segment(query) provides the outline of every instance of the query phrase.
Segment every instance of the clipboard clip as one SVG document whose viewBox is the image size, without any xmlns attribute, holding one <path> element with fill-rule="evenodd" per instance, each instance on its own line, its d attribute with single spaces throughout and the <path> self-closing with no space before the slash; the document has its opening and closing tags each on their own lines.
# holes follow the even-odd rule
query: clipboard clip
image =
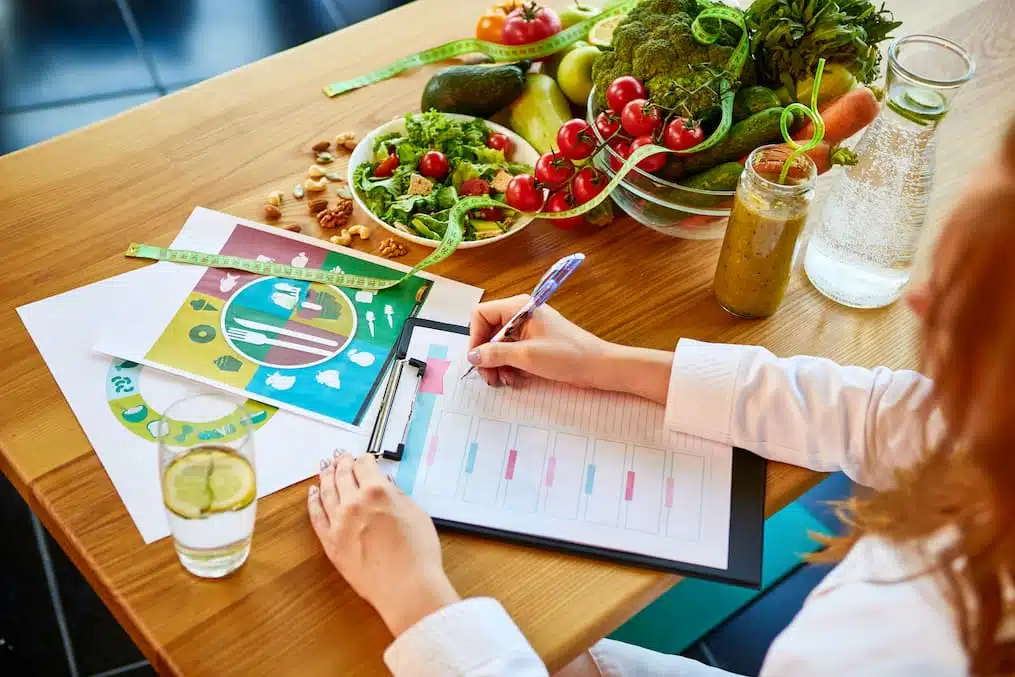
<svg viewBox="0 0 1015 677">
<path fill-rule="evenodd" d="M 389 374 L 382 397 L 378 414 L 368 442 L 367 452 L 378 458 L 394 461 L 401 461 L 404 455 L 406 438 L 412 418 L 415 404 L 426 370 L 426 362 L 413 358 L 406 359 L 403 353 L 395 361 Z M 406 367 L 415 368 L 417 377 L 414 391 L 403 431 L 395 451 L 383 451 L 383 442 L 395 398 L 402 375 Z"/>
</svg>

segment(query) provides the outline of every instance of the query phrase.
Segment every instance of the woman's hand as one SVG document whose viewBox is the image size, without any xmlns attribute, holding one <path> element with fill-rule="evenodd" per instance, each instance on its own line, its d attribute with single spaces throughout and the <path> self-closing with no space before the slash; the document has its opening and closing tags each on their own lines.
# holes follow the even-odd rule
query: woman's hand
<svg viewBox="0 0 1015 677">
<path fill-rule="evenodd" d="M 665 404 L 672 361 L 672 353 L 609 343 L 578 327 L 547 305 L 540 306 L 523 326 L 521 334 L 515 341 L 489 343 L 490 338 L 530 299 L 525 295 L 479 304 L 471 317 L 469 359 L 489 385 L 515 385 L 520 372 L 577 386 L 630 393 Z"/>
<path fill-rule="evenodd" d="M 594 385 L 588 378 L 590 364 L 600 359 L 611 345 L 573 324 L 548 305 L 540 306 L 523 326 L 520 335 L 512 342 L 489 343 L 490 338 L 531 298 L 525 294 L 513 297 L 480 304 L 473 313 L 470 327 L 469 362 L 476 366 L 486 382 L 491 385 L 514 385 L 518 375 L 517 370 L 543 378 L 588 387 Z"/>
<path fill-rule="evenodd" d="M 336 452 L 334 460 L 321 461 L 320 487 L 311 486 L 308 498 L 311 523 L 329 559 L 354 590 L 377 610 L 392 633 L 396 637 L 429 614 L 460 599 L 443 571 L 440 543 L 434 525 L 428 515 L 382 473 L 372 455 L 364 454 L 354 461 L 349 454 Z"/>
</svg>

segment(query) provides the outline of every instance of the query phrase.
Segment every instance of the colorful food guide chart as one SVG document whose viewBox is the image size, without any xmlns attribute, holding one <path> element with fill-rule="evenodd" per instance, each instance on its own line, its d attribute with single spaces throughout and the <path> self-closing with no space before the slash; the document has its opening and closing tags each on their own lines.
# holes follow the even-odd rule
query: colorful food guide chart
<svg viewBox="0 0 1015 677">
<path fill-rule="evenodd" d="M 325 421 L 358 427 L 387 365 L 405 320 L 418 314 L 431 291 L 432 281 L 418 276 L 379 292 L 339 288 L 319 283 L 266 277 L 223 269 L 167 265 L 157 283 L 129 301 L 117 331 L 104 334 L 97 351 L 155 367 Z M 397 278 L 401 270 L 328 249 L 306 238 L 290 237 L 275 229 L 237 223 L 234 218 L 202 210 L 194 213 L 201 227 L 184 230 L 174 247 L 288 264 L 298 268 L 312 268 L 384 278 Z"/>
</svg>

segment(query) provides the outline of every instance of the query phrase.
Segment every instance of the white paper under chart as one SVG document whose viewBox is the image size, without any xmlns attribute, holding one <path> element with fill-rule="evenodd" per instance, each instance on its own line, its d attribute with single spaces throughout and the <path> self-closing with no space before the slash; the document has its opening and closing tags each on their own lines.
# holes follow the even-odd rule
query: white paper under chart
<svg viewBox="0 0 1015 677">
<path fill-rule="evenodd" d="M 395 472 L 396 482 L 434 517 L 721 569 L 728 567 L 732 469 L 732 448 L 664 429 L 664 407 L 634 396 L 586 390 L 533 379 L 516 388 L 491 388 L 476 374 L 463 380 L 468 337 L 421 327 L 413 331 L 408 355 L 428 363 L 409 430 L 406 455 Z M 416 375 L 406 370 L 388 431 L 385 448 L 393 448 L 402 430 Z"/>
<path fill-rule="evenodd" d="M 150 542 L 170 534 L 162 503 L 157 464 L 157 447 L 154 436 L 160 412 L 182 397 L 214 390 L 209 386 L 162 371 L 93 352 L 92 346 L 117 318 L 124 299 L 159 282 L 167 264 L 159 263 L 19 308 L 21 317 L 145 542 Z M 366 448 L 368 431 L 376 415 L 376 400 L 365 417 L 365 432 L 346 429 L 281 410 L 266 415 L 254 432 L 258 494 L 264 496 L 318 473 L 320 460 L 339 448 L 358 454 Z M 450 287 L 455 300 L 421 308 L 421 316 L 464 324 L 483 291 L 435 278 L 441 289 Z M 115 406 L 126 397 L 134 397 L 138 404 L 128 408 Z M 229 278 L 223 277 L 223 285 L 230 286 Z"/>
</svg>

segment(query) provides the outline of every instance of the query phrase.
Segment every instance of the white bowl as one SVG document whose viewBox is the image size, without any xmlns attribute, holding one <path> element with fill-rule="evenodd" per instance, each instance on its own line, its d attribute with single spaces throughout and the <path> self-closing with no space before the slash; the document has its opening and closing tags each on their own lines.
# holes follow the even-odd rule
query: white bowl
<svg viewBox="0 0 1015 677">
<path fill-rule="evenodd" d="M 360 164 L 370 161 L 373 153 L 374 140 L 380 135 L 405 131 L 404 118 L 399 118 L 376 128 L 361 140 L 351 154 L 347 172 L 353 197 L 357 205 L 379 225 L 394 234 L 411 242 L 436 249 L 440 242 L 403 231 L 383 221 L 369 209 L 352 183 L 355 170 Z M 510 138 L 513 144 L 512 156 L 508 158 L 511 162 L 528 164 L 534 166 L 540 154 L 524 139 L 507 128 L 484 119 L 485 124 L 494 132 L 499 132 Z M 523 216 L 517 219 L 513 227 L 507 232 L 497 236 L 475 241 L 463 241 L 458 248 L 474 248 L 496 243 L 520 231 L 533 220 L 534 216 Z M 463 121 L 475 120 L 472 116 L 444 113 L 450 118 Z"/>
</svg>

